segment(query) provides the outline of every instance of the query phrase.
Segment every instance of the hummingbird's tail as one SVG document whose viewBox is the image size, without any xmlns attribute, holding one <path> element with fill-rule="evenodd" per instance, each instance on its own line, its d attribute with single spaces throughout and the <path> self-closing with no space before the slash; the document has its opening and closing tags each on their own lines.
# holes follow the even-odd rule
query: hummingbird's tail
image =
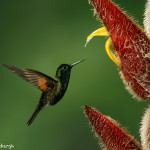
<svg viewBox="0 0 150 150">
<path fill-rule="evenodd" d="M 31 125 L 34 120 L 40 111 L 47 107 L 49 104 L 49 102 L 46 102 L 47 98 L 47 93 L 45 92 L 43 92 L 40 99 L 39 103 L 36 108 L 33 114 L 27 123 L 28 126 Z"/>
<path fill-rule="evenodd" d="M 41 110 L 37 105 L 37 107 L 33 114 L 27 123 L 28 126 L 30 126 L 40 111 Z"/>
</svg>

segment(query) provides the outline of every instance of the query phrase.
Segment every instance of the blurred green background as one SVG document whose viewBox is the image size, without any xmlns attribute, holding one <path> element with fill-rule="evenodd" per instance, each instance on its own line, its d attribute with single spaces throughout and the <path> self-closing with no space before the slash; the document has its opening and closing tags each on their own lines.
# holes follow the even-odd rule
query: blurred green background
<svg viewBox="0 0 150 150">
<path fill-rule="evenodd" d="M 103 37 L 96 37 L 88 44 L 86 48 L 84 46 L 87 36 L 102 25 L 93 16 L 92 6 L 89 5 L 87 0 L 78 0 L 74 1 L 66 0 L 59 0 L 55 1 L 49 0 L 1 0 L 0 3 L 0 51 L 0 64 L 6 64 L 15 66 L 21 68 L 29 68 L 38 70 L 52 77 L 55 76 L 56 69 L 60 64 L 65 63 L 70 64 L 82 59 L 87 59 L 84 63 L 80 64 L 72 69 L 71 77 L 68 89 L 62 100 L 54 107 L 49 107 L 41 112 L 32 125 L 29 128 L 26 123 L 33 112 L 39 100 L 41 92 L 31 85 L 1 66 L 0 71 L 1 76 L 0 81 L 0 138 L 0 142 L 4 144 L 13 144 L 16 150 L 68 150 L 99 150 L 98 140 L 94 136 L 94 134 L 89 126 L 88 121 L 85 117 L 81 106 L 89 105 L 94 107 L 104 114 L 110 116 L 117 121 L 139 140 L 139 130 L 141 118 L 148 103 L 144 102 L 140 102 L 132 98 L 132 97 L 125 88 L 119 75 L 117 67 L 108 57 L 105 51 L 104 45 L 107 38 Z M 144 7 L 146 1 L 128 0 L 115 0 L 115 2 L 137 20 L 142 27 Z"/>
</svg>

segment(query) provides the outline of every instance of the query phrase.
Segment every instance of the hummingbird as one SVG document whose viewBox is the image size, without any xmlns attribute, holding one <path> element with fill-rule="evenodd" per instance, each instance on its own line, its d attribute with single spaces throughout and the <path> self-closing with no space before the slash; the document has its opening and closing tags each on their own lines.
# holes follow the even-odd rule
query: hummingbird
<svg viewBox="0 0 150 150">
<path fill-rule="evenodd" d="M 4 64 L 3 65 L 3 66 L 19 76 L 33 85 L 43 92 L 42 93 L 38 104 L 34 112 L 27 123 L 28 126 L 31 125 L 34 120 L 40 111 L 49 106 L 49 105 L 53 106 L 54 105 L 60 101 L 64 95 L 67 89 L 70 78 L 71 70 L 73 67 L 79 63 L 83 62 L 85 60 L 81 60 L 77 62 L 70 65 L 66 64 L 61 64 L 57 69 L 56 73 L 55 78 L 51 78 L 51 77 L 44 74 L 38 71 L 30 69 L 20 69 L 16 67 L 11 66 Z"/>
</svg>

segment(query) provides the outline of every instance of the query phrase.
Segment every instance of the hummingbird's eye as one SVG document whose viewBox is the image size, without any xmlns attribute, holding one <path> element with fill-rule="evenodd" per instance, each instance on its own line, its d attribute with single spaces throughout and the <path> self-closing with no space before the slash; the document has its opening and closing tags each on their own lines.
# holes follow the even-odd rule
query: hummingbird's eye
<svg viewBox="0 0 150 150">
<path fill-rule="evenodd" d="M 64 70 L 68 69 L 68 66 L 64 66 L 63 68 Z"/>
</svg>

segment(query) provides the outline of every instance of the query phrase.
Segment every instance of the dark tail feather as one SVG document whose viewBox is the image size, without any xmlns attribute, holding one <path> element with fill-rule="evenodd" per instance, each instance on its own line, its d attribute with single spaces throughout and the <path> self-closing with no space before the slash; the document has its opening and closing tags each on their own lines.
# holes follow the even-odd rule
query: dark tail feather
<svg viewBox="0 0 150 150">
<path fill-rule="evenodd" d="M 33 114 L 27 123 L 28 126 L 30 126 L 40 111 L 40 110 L 42 110 L 37 107 Z"/>
</svg>

